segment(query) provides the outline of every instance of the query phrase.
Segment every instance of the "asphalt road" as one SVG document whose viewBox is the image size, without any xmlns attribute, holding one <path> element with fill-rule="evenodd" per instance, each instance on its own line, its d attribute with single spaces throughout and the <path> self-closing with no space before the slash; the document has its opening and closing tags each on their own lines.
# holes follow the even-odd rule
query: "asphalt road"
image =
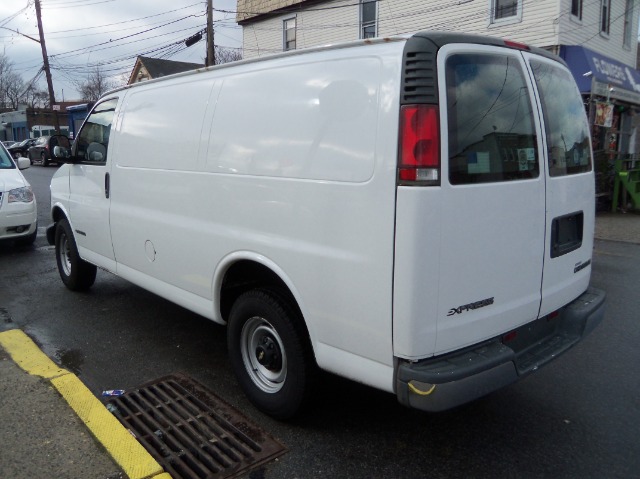
<svg viewBox="0 0 640 479">
<path fill-rule="evenodd" d="M 279 423 L 257 412 L 242 395 L 227 364 L 225 329 L 101 270 L 91 291 L 81 294 L 68 291 L 59 279 L 53 251 L 41 236 L 33 247 L 0 246 L 0 305 L 8 322 L 26 331 L 52 359 L 75 372 L 97 396 L 104 389 L 133 389 L 149 381 L 178 372 L 189 375 L 229 402 L 287 445 L 289 453 L 247 476 L 251 479 L 329 477 L 352 478 L 631 478 L 640 476 L 640 376 L 638 372 L 640 333 L 640 294 L 640 245 L 597 240 L 593 263 L 592 285 L 608 291 L 608 309 L 605 320 L 584 342 L 531 377 L 480 400 L 447 413 L 429 414 L 404 408 L 390 395 L 329 375 L 324 376 L 310 414 L 294 423 Z M 34 187 L 39 205 L 41 226 L 48 224 L 48 179 L 57 168 L 34 166 L 24 173 Z"/>
</svg>

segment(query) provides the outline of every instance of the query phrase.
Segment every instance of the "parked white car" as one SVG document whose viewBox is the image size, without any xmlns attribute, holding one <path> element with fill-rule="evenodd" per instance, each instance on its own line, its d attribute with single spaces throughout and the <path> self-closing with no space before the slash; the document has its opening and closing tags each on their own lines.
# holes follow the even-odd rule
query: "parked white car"
<svg viewBox="0 0 640 479">
<path fill-rule="evenodd" d="M 20 171 L 30 167 L 30 159 L 21 157 L 14 161 L 4 146 L 0 146 L 0 240 L 15 240 L 20 244 L 30 245 L 35 241 L 37 234 L 37 209 L 36 200 L 31 187 Z"/>
<path fill-rule="evenodd" d="M 430 411 L 445 410 L 489 393 L 535 371 L 576 344 L 604 318 L 605 292 L 589 288 L 595 211 L 594 172 L 588 123 L 578 87 L 563 61 L 546 51 L 498 39 L 456 34 L 425 32 L 388 39 L 367 40 L 224 65 L 128 86 L 103 95 L 86 119 L 72 148 L 54 147 L 55 161 L 65 162 L 51 180 L 53 226 L 46 233 L 54 245 L 61 279 L 73 291 L 92 286 L 98 266 L 227 327 L 228 349 L 240 386 L 258 408 L 280 419 L 292 416 L 310 395 L 317 367 L 395 394 L 403 405 Z"/>
</svg>

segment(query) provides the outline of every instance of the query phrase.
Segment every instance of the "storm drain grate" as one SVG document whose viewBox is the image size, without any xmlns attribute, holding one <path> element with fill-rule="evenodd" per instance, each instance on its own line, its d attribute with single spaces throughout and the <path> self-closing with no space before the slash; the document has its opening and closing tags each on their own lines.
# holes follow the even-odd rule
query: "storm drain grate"
<svg viewBox="0 0 640 479">
<path fill-rule="evenodd" d="M 174 479 L 200 478 L 214 479 L 235 477 L 269 461 L 286 452 L 286 448 L 260 428 L 250 422 L 236 410 L 192 379 L 180 376 L 171 376 L 126 393 L 109 401 L 109 408 L 126 428 L 130 430 L 147 450 Z"/>
</svg>

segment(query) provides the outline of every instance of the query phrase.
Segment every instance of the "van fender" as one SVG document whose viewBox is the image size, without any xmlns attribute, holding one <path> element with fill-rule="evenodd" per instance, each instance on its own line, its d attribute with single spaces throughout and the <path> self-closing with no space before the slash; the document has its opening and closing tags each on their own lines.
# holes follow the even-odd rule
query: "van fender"
<svg viewBox="0 0 640 479">
<path fill-rule="evenodd" d="M 67 220 L 71 226 L 73 232 L 73 223 L 70 215 L 66 207 L 62 202 L 56 201 L 51 207 L 51 218 L 54 223 L 55 224 L 63 218 L 67 219 Z"/>
<path fill-rule="evenodd" d="M 51 206 L 50 215 L 52 223 L 46 226 L 46 235 L 48 244 L 52 246 L 55 245 L 55 232 L 58 222 L 63 218 L 67 219 L 72 227 L 71 223 L 70 216 L 65 206 L 61 202 L 57 202 Z"/>
<path fill-rule="evenodd" d="M 227 255 L 220 260 L 215 269 L 212 284 L 213 309 L 214 321 L 221 324 L 226 325 L 225 321 L 220 310 L 222 284 L 225 276 L 230 267 L 240 261 L 251 261 L 259 264 L 267 268 L 275 274 L 284 283 L 291 293 L 295 300 L 302 314 L 312 345 L 316 345 L 314 331 L 311 323 L 304 318 L 309 318 L 301 295 L 291 279 L 275 262 L 263 255 L 249 251 L 237 251 Z"/>
</svg>

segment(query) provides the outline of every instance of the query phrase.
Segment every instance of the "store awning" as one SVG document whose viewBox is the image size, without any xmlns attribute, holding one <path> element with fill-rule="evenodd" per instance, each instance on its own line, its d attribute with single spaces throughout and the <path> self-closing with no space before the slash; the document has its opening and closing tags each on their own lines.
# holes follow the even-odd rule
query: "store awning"
<svg viewBox="0 0 640 479">
<path fill-rule="evenodd" d="M 576 81 L 581 92 L 587 94 L 592 93 L 632 103 L 640 104 L 640 72 L 635 69 L 616 60 L 594 52 L 584 47 L 562 45 L 560 49 L 560 55 L 567 63 Z"/>
</svg>

